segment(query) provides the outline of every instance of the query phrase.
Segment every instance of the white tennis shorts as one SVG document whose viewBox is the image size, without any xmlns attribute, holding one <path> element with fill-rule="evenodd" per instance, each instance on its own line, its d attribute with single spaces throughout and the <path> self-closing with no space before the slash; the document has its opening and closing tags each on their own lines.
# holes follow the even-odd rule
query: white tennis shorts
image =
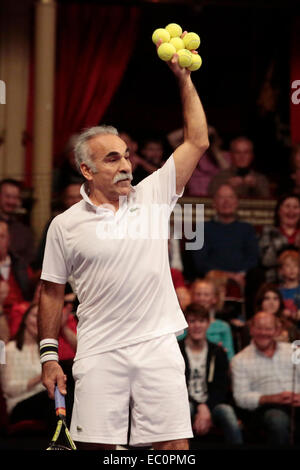
<svg viewBox="0 0 300 470">
<path fill-rule="evenodd" d="M 151 444 L 152 443 L 193 437 L 190 415 L 188 396 L 185 378 L 185 365 L 175 335 L 171 334 L 119 349 L 75 361 L 73 368 L 73 373 L 75 381 L 75 397 L 70 431 L 73 439 L 80 442 L 125 445 L 128 441 L 129 408 L 131 410 L 130 445 L 134 446 Z"/>
</svg>

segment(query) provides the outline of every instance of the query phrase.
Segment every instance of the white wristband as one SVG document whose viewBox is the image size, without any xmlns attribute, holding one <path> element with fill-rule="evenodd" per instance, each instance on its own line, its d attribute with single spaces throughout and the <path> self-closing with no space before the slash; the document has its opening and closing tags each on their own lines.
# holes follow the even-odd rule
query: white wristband
<svg viewBox="0 0 300 470">
<path fill-rule="evenodd" d="M 40 360 L 41 364 L 48 361 L 52 361 L 53 360 L 58 362 L 59 361 L 58 352 L 58 340 L 51 338 L 47 338 L 40 341 Z"/>
</svg>

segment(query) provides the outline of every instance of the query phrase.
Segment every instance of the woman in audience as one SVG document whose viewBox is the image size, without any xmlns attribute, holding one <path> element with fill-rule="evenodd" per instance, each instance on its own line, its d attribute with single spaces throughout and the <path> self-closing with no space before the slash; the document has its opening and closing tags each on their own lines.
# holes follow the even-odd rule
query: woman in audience
<svg viewBox="0 0 300 470">
<path fill-rule="evenodd" d="M 1 380 L 3 392 L 5 399 L 10 423 L 15 423 L 24 420 L 29 420 L 33 419 L 46 421 L 52 429 L 55 423 L 55 416 L 53 403 L 49 398 L 46 390 L 41 381 L 41 368 L 38 343 L 37 316 L 38 308 L 37 304 L 31 304 L 23 316 L 20 326 L 14 340 L 10 341 L 6 346 L 6 364 L 1 367 Z"/>
<path fill-rule="evenodd" d="M 281 324 L 281 330 L 280 335 L 276 339 L 277 341 L 292 342 L 300 338 L 300 333 L 293 321 L 286 316 L 284 302 L 282 295 L 278 287 L 271 283 L 264 283 L 258 291 L 255 299 L 254 310 L 254 314 L 263 311 L 269 313 L 271 313 L 279 319 Z M 248 322 L 243 330 L 243 347 L 247 346 L 250 342 L 250 334 Z"/>
<path fill-rule="evenodd" d="M 278 283 L 278 274 L 277 270 L 278 264 L 277 260 L 279 255 L 284 249 L 292 247 L 299 249 L 300 245 L 300 196 L 293 194 L 289 194 L 281 197 L 278 201 L 275 211 L 275 215 L 274 226 L 265 226 L 259 241 L 261 266 L 263 267 L 266 282 Z"/>
</svg>

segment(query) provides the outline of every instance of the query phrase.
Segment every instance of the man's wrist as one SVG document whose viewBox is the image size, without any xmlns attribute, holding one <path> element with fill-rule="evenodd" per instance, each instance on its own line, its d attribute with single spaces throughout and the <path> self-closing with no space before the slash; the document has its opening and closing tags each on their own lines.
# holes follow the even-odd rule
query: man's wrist
<svg viewBox="0 0 300 470">
<path fill-rule="evenodd" d="M 58 340 L 53 338 L 46 338 L 40 341 L 40 360 L 41 364 L 42 364 L 48 361 L 54 361 L 58 362 L 59 361 L 58 352 Z"/>
</svg>

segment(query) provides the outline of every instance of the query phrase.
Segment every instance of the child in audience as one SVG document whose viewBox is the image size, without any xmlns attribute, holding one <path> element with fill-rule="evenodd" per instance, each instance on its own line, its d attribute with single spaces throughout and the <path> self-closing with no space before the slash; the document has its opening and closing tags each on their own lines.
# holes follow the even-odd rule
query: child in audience
<svg viewBox="0 0 300 470">
<path fill-rule="evenodd" d="M 217 287 L 211 280 L 205 279 L 197 279 L 192 286 L 192 302 L 202 306 L 209 312 L 210 324 L 207 333 L 207 339 L 212 342 L 223 346 L 227 353 L 229 360 L 234 356 L 234 349 L 231 329 L 228 323 L 222 320 L 216 319 L 216 314 L 217 312 L 216 307 L 218 303 L 219 292 Z"/>
<path fill-rule="evenodd" d="M 280 290 L 283 297 L 285 308 L 283 313 L 287 316 L 291 318 L 295 321 L 299 321 L 300 299 L 300 257 L 299 253 L 295 250 L 286 250 L 278 257 L 279 271 L 279 275 L 281 279 Z"/>
</svg>

